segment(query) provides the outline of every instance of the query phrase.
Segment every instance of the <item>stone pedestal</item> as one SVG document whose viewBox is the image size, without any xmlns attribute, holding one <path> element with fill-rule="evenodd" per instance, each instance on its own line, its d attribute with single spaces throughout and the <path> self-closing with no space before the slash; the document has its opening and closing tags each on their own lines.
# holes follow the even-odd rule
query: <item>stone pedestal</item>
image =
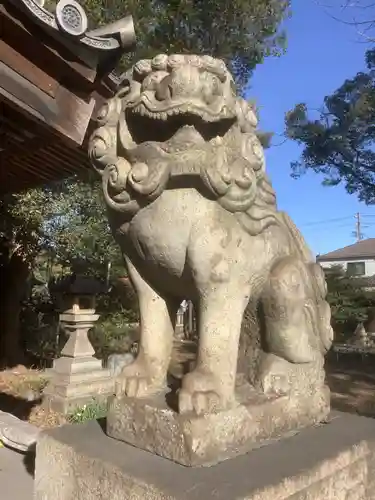
<svg viewBox="0 0 375 500">
<path fill-rule="evenodd" d="M 375 500 L 375 420 L 356 416 L 339 414 L 332 415 L 330 423 L 304 430 L 299 434 L 212 467 L 189 468 L 107 437 L 97 421 L 82 425 L 65 426 L 43 433 L 37 444 L 34 500 L 95 500 L 101 498 L 116 500 L 130 499 L 167 500 L 271 500 Z"/>
<path fill-rule="evenodd" d="M 109 370 L 103 369 L 101 361 L 93 356 L 95 352 L 88 338 L 87 334 L 99 317 L 91 310 L 75 308 L 61 315 L 60 319 L 70 334 L 67 342 L 62 351 L 62 356 L 54 362 L 50 382 L 44 392 L 44 404 L 54 410 L 66 414 L 75 408 L 96 400 L 106 399 L 114 390 L 114 380 L 110 375 Z"/>
<path fill-rule="evenodd" d="M 270 442 L 297 432 L 303 428 L 319 423 L 328 416 L 330 409 L 330 396 L 328 388 L 322 387 L 313 394 L 280 396 L 269 396 L 261 395 L 248 384 L 242 383 L 236 388 L 236 397 L 238 404 L 230 410 L 199 416 L 195 414 L 180 414 L 173 410 L 173 393 L 148 399 L 136 399 L 120 396 L 110 397 L 107 419 L 107 435 L 187 466 L 208 466 L 247 452 Z"/>
</svg>

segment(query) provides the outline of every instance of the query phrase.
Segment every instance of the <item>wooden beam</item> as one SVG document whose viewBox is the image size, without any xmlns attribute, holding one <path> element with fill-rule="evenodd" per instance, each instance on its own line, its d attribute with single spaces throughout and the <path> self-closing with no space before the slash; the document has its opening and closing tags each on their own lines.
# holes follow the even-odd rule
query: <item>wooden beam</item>
<svg viewBox="0 0 375 500">
<path fill-rule="evenodd" d="M 79 145 L 83 142 L 90 119 L 96 102 L 91 98 L 87 103 L 66 89 L 60 86 L 55 92 L 55 98 L 53 98 L 28 81 L 12 69 L 0 61 L 0 93 L 5 100 L 12 103 L 20 109 L 46 124 L 60 133 L 61 135 L 70 139 Z"/>
<path fill-rule="evenodd" d="M 29 163 L 27 157 L 25 158 L 13 157 L 8 165 L 7 171 L 5 175 L 7 174 L 9 170 L 17 172 L 18 179 L 23 176 L 22 172 L 27 172 L 31 178 L 39 179 L 45 182 L 49 182 L 52 178 L 46 174 L 45 170 L 41 168 L 36 169 L 33 165 Z"/>
<path fill-rule="evenodd" d="M 57 90 L 59 86 L 58 82 L 47 74 L 2 40 L 0 40 L 0 61 L 28 80 L 41 90 L 45 92 L 51 96 L 55 96 Z"/>
<path fill-rule="evenodd" d="M 39 148 L 43 147 L 43 144 L 45 144 L 45 139 L 39 138 L 34 138 L 36 139 L 31 139 L 21 142 L 17 145 L 13 145 L 10 147 L 6 147 L 0 154 L 0 161 L 3 162 L 7 159 L 13 156 L 17 156 L 19 158 L 23 156 L 27 156 L 31 153 Z"/>
</svg>

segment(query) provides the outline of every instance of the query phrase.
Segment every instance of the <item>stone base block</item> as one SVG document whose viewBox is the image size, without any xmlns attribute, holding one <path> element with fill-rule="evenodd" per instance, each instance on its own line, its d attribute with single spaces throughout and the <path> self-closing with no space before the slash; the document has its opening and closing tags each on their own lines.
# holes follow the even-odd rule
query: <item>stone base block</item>
<svg viewBox="0 0 375 500">
<path fill-rule="evenodd" d="M 336 414 L 331 416 L 330 423 L 304 430 L 298 434 L 211 467 L 189 468 L 107 437 L 98 422 L 91 422 L 87 424 L 66 426 L 47 431 L 42 434 L 37 444 L 34 500 L 94 500 L 101 499 L 121 500 L 125 499 L 138 500 L 207 500 L 211 498 L 217 500 L 375 500 L 375 420 L 351 415 Z"/>
<path fill-rule="evenodd" d="M 81 377 L 77 377 L 73 380 L 69 382 L 54 380 L 47 386 L 43 394 L 43 406 L 52 410 L 63 414 L 69 413 L 75 409 L 91 402 L 95 399 L 97 402 L 106 401 L 114 392 L 114 378 L 108 375 L 107 370 L 103 370 L 97 372 L 85 374 Z"/>
<path fill-rule="evenodd" d="M 329 391 L 324 388 L 305 397 L 301 395 L 297 397 L 290 396 L 270 397 L 261 395 L 248 385 L 243 385 L 237 388 L 237 406 L 227 411 L 199 416 L 195 414 L 181 415 L 171 409 L 171 404 L 167 404 L 168 396 L 163 395 L 150 399 L 133 399 L 122 396 L 110 397 L 107 421 L 107 432 L 109 436 L 187 466 L 209 466 L 235 456 L 246 453 L 253 449 L 297 432 L 303 428 L 316 424 L 326 419 L 330 410 Z"/>
</svg>

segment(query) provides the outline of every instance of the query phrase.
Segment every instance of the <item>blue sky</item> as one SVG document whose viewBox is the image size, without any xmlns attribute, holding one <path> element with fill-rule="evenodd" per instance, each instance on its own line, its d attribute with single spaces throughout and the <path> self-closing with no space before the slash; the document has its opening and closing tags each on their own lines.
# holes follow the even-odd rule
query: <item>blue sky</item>
<svg viewBox="0 0 375 500">
<path fill-rule="evenodd" d="M 300 102 L 306 102 L 309 108 L 318 108 L 323 102 L 324 96 L 329 95 L 347 79 L 365 68 L 364 57 L 366 46 L 359 42 L 354 29 L 334 20 L 313 0 L 293 0 L 292 5 L 293 17 L 286 22 L 288 41 L 287 53 L 279 58 L 269 58 L 257 68 L 252 79 L 248 97 L 256 99 L 260 113 L 260 127 L 264 130 L 282 133 L 285 113 Z M 301 230 L 315 253 L 324 253 L 354 243 L 355 215 L 359 211 L 362 216 L 364 237 L 375 237 L 375 216 L 375 207 L 360 203 L 355 196 L 347 194 L 343 187 L 322 187 L 321 177 L 312 173 L 295 180 L 290 177 L 290 162 L 298 159 L 301 150 L 296 143 L 288 141 L 281 145 L 270 149 L 266 152 L 267 162 L 267 169 L 277 193 L 279 208 L 288 212 Z M 282 138 L 275 137 L 273 143 L 282 143 Z M 331 219 L 341 219 L 330 222 Z"/>
</svg>

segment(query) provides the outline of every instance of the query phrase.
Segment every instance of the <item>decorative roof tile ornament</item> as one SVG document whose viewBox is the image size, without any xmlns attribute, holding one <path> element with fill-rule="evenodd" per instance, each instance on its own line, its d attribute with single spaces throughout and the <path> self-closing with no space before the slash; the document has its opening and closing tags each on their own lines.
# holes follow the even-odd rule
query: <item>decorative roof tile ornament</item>
<svg viewBox="0 0 375 500">
<path fill-rule="evenodd" d="M 95 30 L 87 31 L 88 27 L 87 15 L 81 5 L 76 0 L 60 0 L 57 4 L 55 13 L 50 12 L 44 8 L 45 0 L 9 0 L 14 4 L 16 8 L 23 10 L 26 14 L 34 19 L 41 27 L 70 48 L 72 48 L 72 42 L 83 49 L 88 49 L 91 51 L 104 53 L 103 56 L 109 56 L 109 53 L 118 52 L 130 52 L 135 45 L 136 40 L 132 16 L 127 16 L 115 22 Z M 77 56 L 84 59 L 87 59 L 78 51 Z"/>
<path fill-rule="evenodd" d="M 56 7 L 56 21 L 60 29 L 72 36 L 80 36 L 84 35 L 87 30 L 88 26 L 88 21 L 87 16 L 83 8 L 79 4 L 79 3 L 73 0 L 60 0 Z"/>
</svg>

